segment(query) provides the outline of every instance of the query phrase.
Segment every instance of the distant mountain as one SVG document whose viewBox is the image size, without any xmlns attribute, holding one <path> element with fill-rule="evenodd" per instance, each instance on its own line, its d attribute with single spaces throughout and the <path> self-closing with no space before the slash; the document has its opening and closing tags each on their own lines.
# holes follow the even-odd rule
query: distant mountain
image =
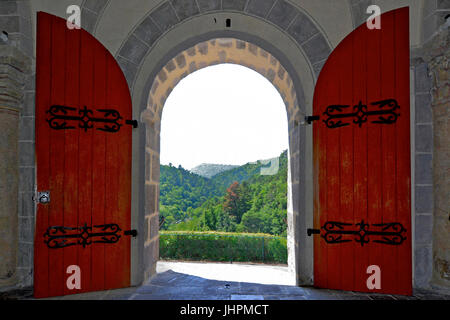
<svg viewBox="0 0 450 320">
<path fill-rule="evenodd" d="M 210 178 L 218 174 L 235 168 L 239 166 L 235 165 L 231 165 L 213 164 L 205 164 L 205 163 L 197 166 L 190 170 L 190 172 L 194 173 L 203 177 Z"/>
</svg>

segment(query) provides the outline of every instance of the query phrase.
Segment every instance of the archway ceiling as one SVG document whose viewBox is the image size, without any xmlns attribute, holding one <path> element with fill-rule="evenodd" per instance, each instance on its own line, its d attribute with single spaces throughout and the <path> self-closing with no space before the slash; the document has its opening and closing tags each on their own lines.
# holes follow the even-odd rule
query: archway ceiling
<svg viewBox="0 0 450 320">
<path fill-rule="evenodd" d="M 130 1 L 116 0 L 32 0 L 31 3 L 33 27 L 35 33 L 36 17 L 36 11 L 44 11 L 62 17 L 66 17 L 66 8 L 70 5 L 78 5 L 82 8 L 85 28 L 92 33 L 112 52 L 115 56 L 127 37 L 147 14 L 164 1 L 158 0 L 134 0 Z M 361 11 L 370 3 L 379 5 L 383 13 L 402 6 L 410 6 L 411 22 L 411 47 L 420 47 L 422 13 L 424 0 L 347 0 L 343 1 L 329 0 L 290 0 L 286 2 L 292 4 L 311 18 L 327 39 L 333 49 L 347 34 L 353 30 L 355 23 L 359 25 L 358 18 L 366 13 Z M 258 0 L 259 10 L 264 10 L 264 3 L 271 4 L 275 0 Z M 223 0 L 232 3 L 245 3 L 248 8 L 252 0 L 244 1 Z M 202 2 L 216 2 L 213 0 L 197 0 L 200 6 Z"/>
</svg>

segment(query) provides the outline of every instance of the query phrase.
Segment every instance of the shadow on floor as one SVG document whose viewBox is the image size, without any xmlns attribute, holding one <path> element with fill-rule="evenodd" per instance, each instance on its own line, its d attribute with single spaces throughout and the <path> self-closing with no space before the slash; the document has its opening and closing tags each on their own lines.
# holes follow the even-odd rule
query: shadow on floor
<svg viewBox="0 0 450 320">
<path fill-rule="evenodd" d="M 79 294 L 50 298 L 48 299 L 77 300 L 450 300 L 450 295 L 439 295 L 425 291 L 416 292 L 413 297 L 383 294 L 373 294 L 306 287 L 300 287 L 285 285 L 273 285 L 215 280 L 208 279 L 183 273 L 168 270 L 158 274 L 146 284 L 136 287 Z"/>
</svg>

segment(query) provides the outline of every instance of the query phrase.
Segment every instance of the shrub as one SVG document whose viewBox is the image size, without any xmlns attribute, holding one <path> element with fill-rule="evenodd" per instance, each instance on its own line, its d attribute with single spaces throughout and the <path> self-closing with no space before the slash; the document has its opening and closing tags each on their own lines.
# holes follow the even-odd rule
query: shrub
<svg viewBox="0 0 450 320">
<path fill-rule="evenodd" d="M 170 260 L 196 260 L 219 261 L 255 262 L 276 263 L 287 264 L 287 242 L 286 238 L 263 234 L 237 233 L 215 232 L 175 231 L 160 231 L 160 258 Z"/>
</svg>

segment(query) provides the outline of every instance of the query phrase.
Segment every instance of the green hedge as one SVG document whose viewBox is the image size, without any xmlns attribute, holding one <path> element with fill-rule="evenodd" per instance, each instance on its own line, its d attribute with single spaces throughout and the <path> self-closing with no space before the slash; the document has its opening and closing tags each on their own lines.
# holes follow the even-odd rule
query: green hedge
<svg viewBox="0 0 450 320">
<path fill-rule="evenodd" d="M 255 262 L 276 263 L 287 264 L 287 241 L 285 237 L 280 237 L 264 234 L 214 232 L 176 231 L 160 231 L 160 258 L 170 260 L 196 260 L 219 261 Z"/>
</svg>

